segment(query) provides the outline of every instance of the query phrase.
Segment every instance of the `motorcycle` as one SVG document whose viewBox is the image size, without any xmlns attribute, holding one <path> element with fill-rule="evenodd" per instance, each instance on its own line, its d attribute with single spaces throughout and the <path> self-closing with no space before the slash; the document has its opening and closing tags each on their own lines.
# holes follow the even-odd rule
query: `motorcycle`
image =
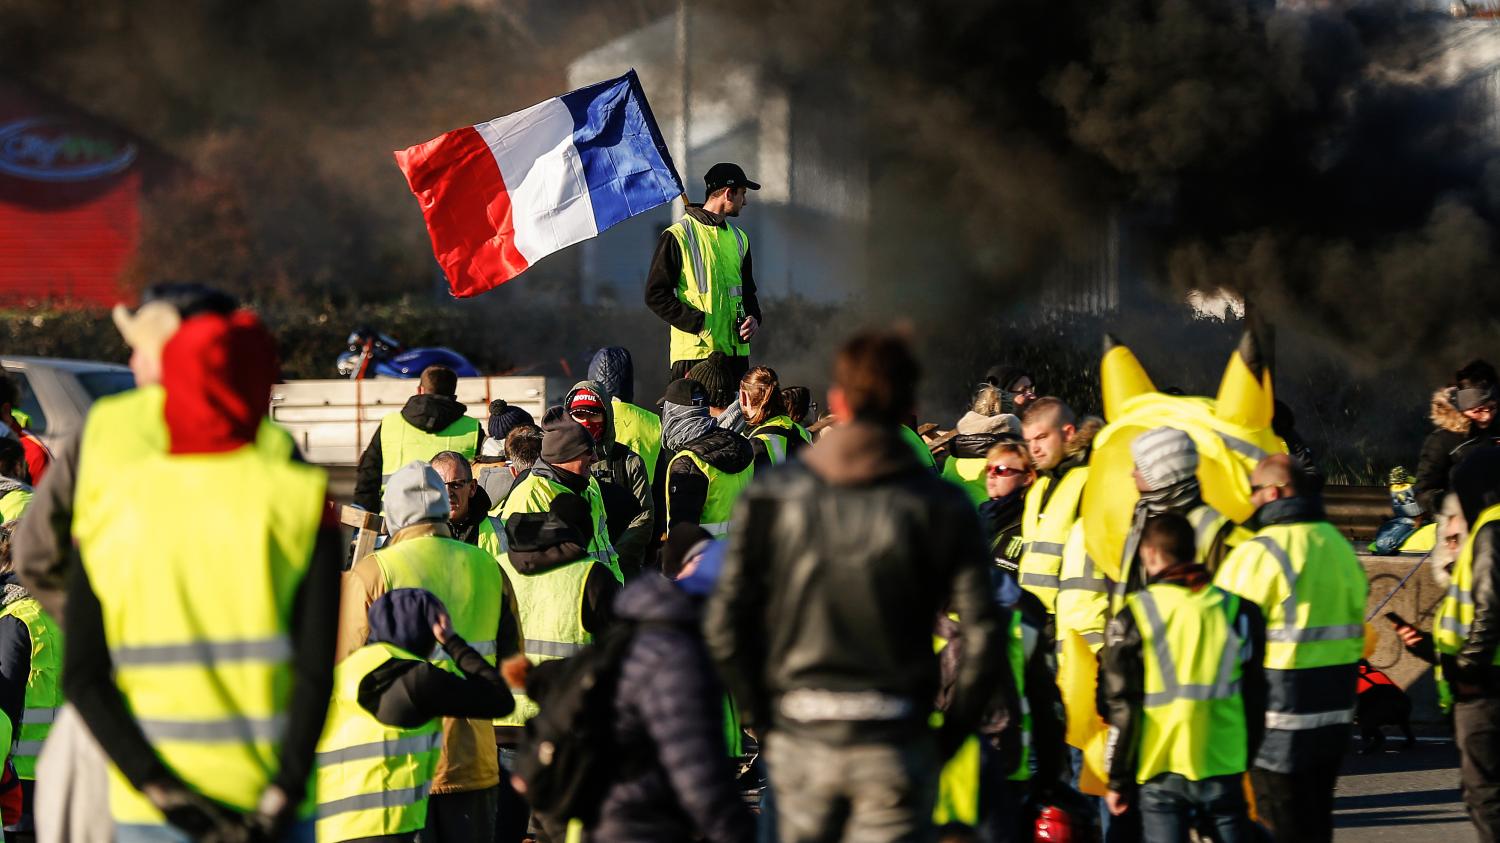
<svg viewBox="0 0 1500 843">
<path fill-rule="evenodd" d="M 446 347 L 433 347 L 406 349 L 395 338 L 367 327 L 358 327 L 348 337 L 348 348 L 337 357 L 337 370 L 340 376 L 352 379 L 387 378 L 417 378 L 429 366 L 438 365 L 450 368 L 460 377 L 479 377 L 479 371 L 462 355 Z"/>
</svg>

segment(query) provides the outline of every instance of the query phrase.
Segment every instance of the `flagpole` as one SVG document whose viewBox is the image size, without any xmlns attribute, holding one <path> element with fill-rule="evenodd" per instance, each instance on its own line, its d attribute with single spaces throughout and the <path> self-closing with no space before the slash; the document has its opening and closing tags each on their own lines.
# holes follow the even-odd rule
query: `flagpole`
<svg viewBox="0 0 1500 843">
<path fill-rule="evenodd" d="M 691 177 L 689 140 L 690 84 L 689 43 L 689 0 L 679 0 L 676 18 L 676 55 L 678 66 L 678 118 L 674 140 L 674 154 L 685 186 Z M 689 200 L 686 192 L 673 202 L 673 220 L 679 219 L 685 215 L 686 204 Z"/>
</svg>

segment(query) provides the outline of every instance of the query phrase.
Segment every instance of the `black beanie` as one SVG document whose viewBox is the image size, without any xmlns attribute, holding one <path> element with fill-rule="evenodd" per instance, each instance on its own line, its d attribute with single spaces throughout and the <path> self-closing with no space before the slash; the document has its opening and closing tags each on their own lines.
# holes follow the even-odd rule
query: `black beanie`
<svg viewBox="0 0 1500 843">
<path fill-rule="evenodd" d="M 661 571 L 666 577 L 675 580 L 680 574 L 684 566 L 688 553 L 701 542 L 711 540 L 712 536 L 698 524 L 690 522 L 679 522 L 670 529 L 660 551 Z"/>
<path fill-rule="evenodd" d="M 503 441 L 511 430 L 520 425 L 525 424 L 530 425 L 535 424 L 534 418 L 524 408 L 511 406 L 503 399 L 496 399 L 490 403 L 487 430 L 488 436 L 492 439 Z"/>
<path fill-rule="evenodd" d="M 541 456 L 542 461 L 549 464 L 572 461 L 588 453 L 593 449 L 594 441 L 588 431 L 566 414 L 561 406 L 553 406 L 546 411 L 540 426 L 543 433 Z"/>
<path fill-rule="evenodd" d="M 725 355 L 721 352 L 713 352 L 709 356 L 692 367 L 687 373 L 687 377 L 701 384 L 707 394 L 709 406 L 717 408 L 726 407 L 735 400 L 739 385 L 728 365 Z"/>
<path fill-rule="evenodd" d="M 664 397 L 665 402 L 680 406 L 691 407 L 701 407 L 707 405 L 707 395 L 703 386 L 697 381 L 690 378 L 681 378 L 668 385 Z"/>
</svg>

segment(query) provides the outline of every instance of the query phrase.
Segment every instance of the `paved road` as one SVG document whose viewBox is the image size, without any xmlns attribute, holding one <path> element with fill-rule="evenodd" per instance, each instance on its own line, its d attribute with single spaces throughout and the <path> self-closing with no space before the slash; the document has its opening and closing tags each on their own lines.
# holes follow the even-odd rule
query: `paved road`
<svg viewBox="0 0 1500 843">
<path fill-rule="evenodd" d="M 1410 751 L 1395 751 L 1404 741 L 1388 741 L 1386 753 L 1364 756 L 1350 754 L 1345 761 L 1336 796 L 1336 840 L 1340 843 L 1366 843 L 1381 841 L 1467 843 L 1476 838 L 1462 807 L 1458 787 L 1458 754 L 1451 741 L 1426 738 Z"/>
</svg>

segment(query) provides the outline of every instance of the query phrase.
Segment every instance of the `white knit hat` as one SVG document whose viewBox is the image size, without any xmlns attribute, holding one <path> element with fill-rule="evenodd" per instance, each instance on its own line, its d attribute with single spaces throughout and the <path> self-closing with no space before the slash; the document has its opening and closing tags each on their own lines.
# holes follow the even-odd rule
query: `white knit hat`
<svg viewBox="0 0 1500 843">
<path fill-rule="evenodd" d="M 1132 442 L 1131 449 L 1135 466 L 1151 490 L 1162 490 L 1195 476 L 1199 461 L 1196 445 L 1186 432 L 1172 427 L 1158 427 L 1141 434 Z"/>
</svg>

